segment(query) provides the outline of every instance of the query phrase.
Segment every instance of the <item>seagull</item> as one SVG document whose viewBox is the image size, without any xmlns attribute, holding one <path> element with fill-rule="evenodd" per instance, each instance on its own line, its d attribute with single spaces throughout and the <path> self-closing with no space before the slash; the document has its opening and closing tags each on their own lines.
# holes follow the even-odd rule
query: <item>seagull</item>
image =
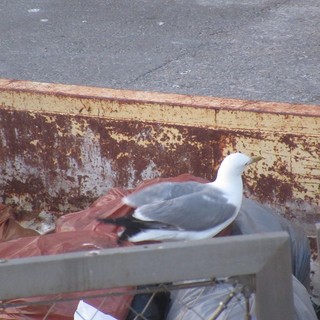
<svg viewBox="0 0 320 320">
<path fill-rule="evenodd" d="M 193 181 L 185 182 L 163 182 L 145 188 L 122 199 L 123 203 L 135 209 L 133 215 L 119 218 L 103 218 L 98 220 L 104 223 L 125 227 L 118 235 L 118 243 L 125 241 L 135 242 L 156 241 L 197 240 L 210 238 L 216 235 L 233 222 L 239 212 L 242 201 L 243 191 L 242 173 L 247 166 L 262 159 L 262 157 L 250 157 L 242 153 L 238 152 L 229 155 L 223 160 L 218 171 L 216 180 L 205 184 Z"/>
</svg>

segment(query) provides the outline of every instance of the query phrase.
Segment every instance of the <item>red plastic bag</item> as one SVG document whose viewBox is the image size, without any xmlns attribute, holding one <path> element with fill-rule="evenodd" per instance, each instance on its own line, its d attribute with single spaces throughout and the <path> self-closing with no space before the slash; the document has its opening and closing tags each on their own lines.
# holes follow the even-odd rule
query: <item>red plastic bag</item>
<svg viewBox="0 0 320 320">
<path fill-rule="evenodd" d="M 97 218 L 118 217 L 130 214 L 134 210 L 121 202 L 121 198 L 133 191 L 118 188 L 114 188 L 96 201 L 87 209 L 64 215 L 57 220 L 55 232 L 51 234 L 21 238 L 0 243 L 0 258 L 8 259 L 44 255 L 50 255 L 77 251 L 94 250 L 104 248 L 118 247 L 116 242 L 117 234 L 117 227 L 97 222 Z M 123 288 L 119 289 L 105 290 L 67 294 L 60 294 L 53 297 L 45 296 L 11 300 L 6 303 L 29 303 L 29 305 L 18 307 L 10 307 L 0 312 L 0 319 L 31 320 L 38 320 L 42 319 L 53 320 L 72 320 L 79 301 L 84 296 L 113 292 L 116 290 L 122 290 L 125 294 L 117 296 L 109 296 L 101 298 L 85 299 L 83 300 L 103 312 L 111 315 L 117 319 L 125 319 L 128 312 L 131 301 L 133 296 L 125 293 L 134 288 Z M 206 180 L 187 174 L 173 178 L 148 180 L 137 186 L 136 191 L 156 183 L 167 181 L 172 181 L 176 182 L 189 181 L 207 182 Z M 32 305 L 30 303 L 39 302 L 43 302 L 49 299 L 68 299 L 73 297 L 75 300 L 56 303 L 57 304 L 48 303 Z M 129 242 L 124 245 L 132 245 Z M 0 223 L 0 231 L 2 227 Z"/>
</svg>

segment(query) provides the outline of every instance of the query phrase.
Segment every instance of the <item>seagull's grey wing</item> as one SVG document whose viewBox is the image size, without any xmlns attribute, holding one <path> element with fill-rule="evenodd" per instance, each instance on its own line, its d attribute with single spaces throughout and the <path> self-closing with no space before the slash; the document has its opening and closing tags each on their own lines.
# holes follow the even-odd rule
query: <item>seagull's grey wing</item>
<svg viewBox="0 0 320 320">
<path fill-rule="evenodd" d="M 135 208 L 148 204 L 156 203 L 157 202 L 171 199 L 202 190 L 206 188 L 206 185 L 204 184 L 192 181 L 187 182 L 164 182 L 160 183 L 147 187 L 124 198 L 123 202 Z"/>
<path fill-rule="evenodd" d="M 136 218 L 147 221 L 154 221 L 175 227 L 180 230 L 195 231 L 200 231 L 215 227 L 216 226 L 231 218 L 235 213 L 237 207 L 229 203 L 228 203 L 222 192 L 218 190 L 213 191 L 211 186 L 210 193 L 207 190 L 198 192 L 172 199 L 143 206 L 138 208 L 133 215 Z"/>
</svg>

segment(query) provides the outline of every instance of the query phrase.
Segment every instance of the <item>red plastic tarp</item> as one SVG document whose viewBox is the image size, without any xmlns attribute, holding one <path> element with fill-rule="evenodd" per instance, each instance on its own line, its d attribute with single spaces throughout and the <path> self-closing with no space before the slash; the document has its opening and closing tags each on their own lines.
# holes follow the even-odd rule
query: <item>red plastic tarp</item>
<svg viewBox="0 0 320 320">
<path fill-rule="evenodd" d="M 133 191 L 117 188 L 113 188 L 105 195 L 101 197 L 88 208 L 81 211 L 67 214 L 57 219 L 55 232 L 50 234 L 45 235 L 29 236 L 34 235 L 34 231 L 21 228 L 19 232 L 12 232 L 12 237 L 7 238 L 3 237 L 0 246 L 0 258 L 8 259 L 44 255 L 51 255 L 60 253 L 117 247 L 116 238 L 117 227 L 97 222 L 97 218 L 114 217 L 120 217 L 131 213 L 132 209 L 121 202 L 122 197 Z M 72 319 L 78 303 L 81 297 L 96 294 L 107 293 L 111 290 L 101 290 L 92 292 L 82 292 L 70 294 L 59 294 L 58 296 L 25 298 L 8 301 L 6 303 L 47 301 L 49 299 L 64 299 L 73 297 L 76 300 L 61 302 L 54 304 L 29 305 L 18 307 L 10 307 L 0 312 L 0 319 L 31 320 L 45 319 L 56 320 L 67 320 Z M 118 296 L 110 296 L 103 298 L 83 299 L 88 303 L 99 309 L 102 312 L 109 314 L 118 319 L 125 319 L 132 299 L 132 295 L 122 295 Z M 136 190 L 136 191 L 149 185 L 164 181 L 190 181 L 207 182 L 206 180 L 192 176 L 193 175 L 185 174 L 174 178 L 164 179 L 155 179 L 143 182 Z M 4 229 L 4 225 L 11 218 L 6 207 L 2 205 L 2 211 L 7 214 L 0 217 L 0 231 Z M 117 289 L 120 290 L 130 290 L 133 288 Z M 5 241 L 5 240 L 16 238 L 15 240 Z M 1 235 L 7 234 L 3 231 Z M 112 288 L 112 292 L 116 290 Z M 124 245 L 131 245 L 127 243 Z"/>
</svg>

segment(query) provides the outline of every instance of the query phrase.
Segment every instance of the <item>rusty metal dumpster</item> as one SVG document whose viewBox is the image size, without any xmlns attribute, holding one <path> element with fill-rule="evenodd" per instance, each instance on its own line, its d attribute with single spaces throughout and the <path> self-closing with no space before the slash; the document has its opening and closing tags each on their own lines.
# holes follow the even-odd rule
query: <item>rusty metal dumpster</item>
<svg viewBox="0 0 320 320">
<path fill-rule="evenodd" d="M 244 178 L 246 195 L 274 208 L 278 212 L 301 225 L 311 237 L 315 235 L 314 224 L 320 218 L 320 106 L 313 106 L 165 94 L 19 81 L 0 79 L 0 203 L 13 207 L 24 220 L 42 211 L 71 212 L 86 207 L 112 187 L 133 188 L 142 181 L 150 178 L 175 176 L 186 172 L 208 179 L 212 179 L 222 159 L 230 152 L 241 151 L 251 155 L 261 155 L 265 159 L 246 171 Z M 57 293 L 60 298 L 41 301 L 49 304 L 41 312 L 46 316 L 54 314 L 54 306 L 71 298 L 61 297 L 60 293 L 106 288 L 117 286 L 127 277 L 130 285 L 141 284 L 141 270 L 137 268 L 138 282 L 132 282 L 130 264 L 134 259 L 138 265 L 146 259 L 145 249 L 152 255 L 151 261 L 162 270 L 157 274 L 163 274 L 163 266 L 155 260 L 163 262 L 165 245 L 157 247 L 142 246 L 128 250 L 126 255 L 117 250 L 37 257 L 23 259 L 1 260 L 3 284 L 4 299 Z M 291 292 L 291 281 L 288 235 L 258 235 L 240 240 L 223 239 L 220 253 L 211 254 L 228 258 L 222 265 L 218 260 L 215 273 L 225 272 L 225 266 L 236 267 L 227 274 L 255 274 L 257 298 L 257 313 L 263 319 L 269 319 L 271 296 L 278 304 L 279 296 L 283 298 L 278 311 L 282 318 L 292 318 L 288 312 L 292 309 Z M 198 265 L 188 271 L 199 270 L 198 260 L 204 259 L 203 266 L 218 259 L 205 259 L 209 250 L 200 243 L 198 249 L 182 255 L 186 259 L 202 250 L 202 254 L 193 260 Z M 243 271 L 224 254 L 227 245 L 233 259 L 240 260 Z M 181 271 L 172 267 L 166 271 L 170 275 L 176 269 L 177 273 L 173 281 L 191 279 L 181 278 Z M 146 285 L 157 281 L 154 271 L 147 273 Z M 25 282 L 24 269 L 18 268 L 28 266 L 29 286 L 18 285 Z M 238 250 L 243 241 L 250 241 L 253 249 L 248 251 L 248 242 L 243 242 L 243 254 Z M 110 259 L 117 259 L 118 255 L 127 262 L 110 263 Z M 263 257 L 264 265 L 251 269 Z M 279 238 L 281 243 L 274 248 L 269 246 Z M 17 310 L 10 310 L 26 317 L 18 305 Z M 107 261 L 114 267 L 105 272 Z M 181 262 L 181 255 L 174 255 L 175 259 Z M 212 269 L 208 267 L 208 277 L 212 276 Z M 185 244 L 174 244 L 185 250 Z M 25 305 L 35 301 L 26 299 Z M 26 245 L 26 239 L 18 249 Z M 247 260 L 248 254 L 256 254 Z M 274 291 L 274 282 L 279 285 Z M 18 287 L 20 294 L 13 292 Z M 166 282 L 169 277 L 158 281 Z M 70 236 L 66 231 L 62 236 Z M 12 283 L 8 279 L 8 269 Z M 51 283 L 46 274 L 51 275 Z M 108 236 L 103 232 L 103 239 Z M 172 253 L 169 260 L 172 264 Z M 268 247 L 272 254 L 268 255 Z M 143 257 L 139 258 L 140 250 Z"/>
<path fill-rule="evenodd" d="M 305 228 L 311 236 L 315 233 L 313 225 L 320 217 L 320 107 L 316 106 L 229 99 L 108 89 L 0 79 L 0 199 L 3 203 L 13 205 L 21 214 L 31 212 L 36 213 L 44 210 L 66 212 L 84 208 L 109 188 L 114 186 L 131 187 L 148 178 L 172 176 L 187 172 L 212 180 L 217 167 L 226 154 L 237 150 L 249 154 L 262 155 L 265 160 L 246 172 L 244 179 L 246 194 L 272 207 L 288 218 L 297 222 Z"/>
</svg>

